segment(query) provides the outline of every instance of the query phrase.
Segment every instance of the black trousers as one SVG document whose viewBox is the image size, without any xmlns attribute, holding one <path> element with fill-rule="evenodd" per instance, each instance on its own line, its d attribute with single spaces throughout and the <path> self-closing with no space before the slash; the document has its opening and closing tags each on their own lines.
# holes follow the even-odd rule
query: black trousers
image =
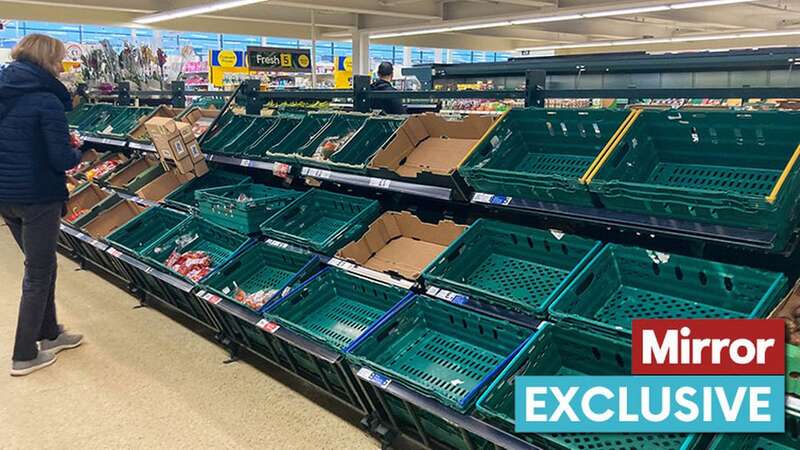
<svg viewBox="0 0 800 450">
<path fill-rule="evenodd" d="M 55 298 L 54 297 L 57 267 L 56 248 L 63 202 L 20 205 L 0 203 L 0 214 L 23 253 L 25 258 L 25 266 L 15 345 L 12 360 L 17 361 L 28 361 L 36 358 L 38 354 L 37 341 L 45 339 L 55 339 L 60 332 L 56 317 Z"/>
</svg>

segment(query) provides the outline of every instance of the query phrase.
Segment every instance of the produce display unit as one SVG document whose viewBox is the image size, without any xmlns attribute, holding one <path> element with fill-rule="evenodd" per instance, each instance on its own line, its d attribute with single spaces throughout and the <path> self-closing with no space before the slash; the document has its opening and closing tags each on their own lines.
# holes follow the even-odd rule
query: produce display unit
<svg viewBox="0 0 800 450">
<path fill-rule="evenodd" d="M 281 210 L 283 215 L 267 220 L 260 236 L 246 244 L 232 242 L 230 258 L 210 277 L 192 283 L 145 257 L 152 247 L 129 252 L 114 243 L 114 235 L 96 241 L 108 246 L 105 252 L 123 263 L 131 287 L 204 324 L 235 355 L 241 347 L 250 350 L 363 414 L 365 428 L 387 444 L 399 432 L 429 448 L 551 448 L 552 440 L 531 440 L 513 433 L 502 420 L 493 421 L 496 406 L 480 401 L 500 386 L 498 380 L 535 345 L 531 344 L 546 328 L 579 330 L 590 335 L 605 336 L 607 327 L 624 327 L 631 317 L 613 303 L 622 302 L 647 315 L 642 305 L 654 297 L 670 300 L 662 314 L 685 316 L 688 292 L 705 291 L 699 317 L 764 317 L 786 291 L 787 279 L 778 273 L 729 266 L 690 256 L 686 242 L 717 243 L 694 227 L 667 233 L 670 238 L 685 244 L 666 256 L 663 235 L 647 232 L 645 249 L 631 248 L 618 230 L 638 230 L 627 224 L 601 227 L 600 237 L 568 229 L 568 234 L 543 222 L 530 229 L 531 222 L 554 213 L 508 207 L 514 198 L 488 196 L 489 209 L 467 199 L 441 198 L 394 190 L 392 184 L 369 183 L 364 186 L 332 181 L 317 173 L 302 175 L 303 168 L 230 156 L 207 155 L 212 167 L 244 173 L 277 187 L 294 178 L 290 188 L 301 190 L 300 182 L 321 181 L 319 191 L 359 196 L 381 201 L 381 210 L 392 211 L 395 201 L 435 210 L 457 211 L 471 227 L 447 245 L 438 244 L 434 261 L 413 280 L 358 264 L 354 258 L 331 250 L 358 236 L 337 224 L 334 228 L 318 218 L 319 203 L 309 191 Z M 438 389 L 439 383 L 417 367 L 440 363 L 436 356 L 420 355 L 412 336 L 444 345 L 430 347 L 434 353 L 454 346 L 486 358 L 487 363 L 463 376 L 469 389 Z M 243 283 L 252 279 L 273 286 L 264 308 L 253 308 L 241 302 L 238 292 L 230 290 L 232 276 L 243 282 L 234 289 L 252 290 Z M 761 261 L 751 257 L 755 248 L 763 253 L 766 247 L 722 239 L 729 257 L 756 267 Z M 250 274 L 253 265 L 244 263 L 257 249 L 276 263 Z M 361 286 L 369 295 L 349 296 L 324 284 Z M 342 309 L 314 306 L 322 291 L 338 293 L 327 301 L 348 307 Z M 736 302 L 740 282 L 758 286 L 755 296 Z M 647 272 L 604 270 L 623 259 Z M 384 339 L 403 357 L 397 361 L 387 359 L 379 350 Z M 378 302 L 368 286 L 381 284 L 390 302 Z M 690 436 L 674 438 L 690 448 L 702 448 L 704 441 Z M 314 229 L 314 241 L 325 244 L 313 249 L 304 233 L 306 225 Z M 774 258 L 786 273 L 792 273 L 791 259 Z M 796 412 L 796 398 L 787 397 L 787 418 Z M 359 324 L 347 335 L 335 333 L 344 324 Z M 496 330 L 496 337 L 480 340 L 473 336 Z M 179 229 L 182 225 L 166 224 L 159 235 Z M 587 220 L 573 215 L 567 225 L 579 225 Z M 68 228 L 88 237 L 81 223 Z M 358 221 L 366 225 L 378 215 L 367 214 Z M 606 279 L 599 288 L 593 282 L 601 272 Z M 303 213 L 324 227 L 298 219 Z M 141 203 L 139 198 L 119 194 L 123 200 Z M 537 293 L 537 303 L 519 301 Z M 554 203 L 556 213 L 570 206 Z M 632 116 L 621 114 L 633 130 Z M 192 216 L 180 224 L 203 220 Z M 660 281 L 670 276 L 669 290 Z M 391 332 L 403 328 L 409 337 Z M 588 126 L 586 136 L 597 133 Z M 158 208 L 172 211 L 169 203 Z M 587 318 L 593 310 L 604 312 Z M 326 273 L 345 273 L 338 278 Z M 374 249 L 376 257 L 385 249 Z M 597 212 L 600 208 L 582 207 Z"/>
</svg>

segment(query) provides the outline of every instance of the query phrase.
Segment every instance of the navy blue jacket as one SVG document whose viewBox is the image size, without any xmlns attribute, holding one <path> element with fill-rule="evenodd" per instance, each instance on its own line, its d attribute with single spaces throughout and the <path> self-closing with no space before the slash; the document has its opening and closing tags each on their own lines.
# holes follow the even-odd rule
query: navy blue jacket
<svg viewBox="0 0 800 450">
<path fill-rule="evenodd" d="M 68 199 L 64 171 L 75 167 L 80 160 L 80 152 L 71 148 L 69 141 L 69 131 L 65 111 L 72 110 L 71 98 L 66 88 L 56 77 L 32 62 L 20 60 L 13 62 L 0 72 L 0 203 L 32 204 L 62 201 Z"/>
<path fill-rule="evenodd" d="M 381 110 L 387 114 L 406 114 L 407 112 L 405 106 L 400 98 L 385 98 L 381 99 L 371 99 L 371 109 L 376 110 Z M 370 89 L 374 91 L 394 91 L 396 90 L 391 83 L 385 80 L 379 79 L 371 84 Z"/>
</svg>

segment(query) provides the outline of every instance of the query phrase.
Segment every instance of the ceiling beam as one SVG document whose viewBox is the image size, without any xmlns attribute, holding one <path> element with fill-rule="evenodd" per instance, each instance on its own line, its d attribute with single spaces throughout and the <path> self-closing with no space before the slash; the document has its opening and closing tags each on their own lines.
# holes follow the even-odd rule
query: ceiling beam
<svg viewBox="0 0 800 450">
<path fill-rule="evenodd" d="M 269 5 L 281 6 L 293 8 L 322 11 L 328 11 L 355 14 L 362 14 L 402 18 L 418 20 L 438 20 L 442 18 L 431 10 L 427 13 L 421 12 L 410 12 L 403 10 L 399 10 L 388 8 L 374 8 L 374 2 L 361 2 L 366 4 L 363 7 L 343 6 L 341 2 L 332 1 L 330 2 L 310 2 L 287 0 L 269 0 Z M 407 8 L 412 10 L 423 11 L 431 9 L 427 5 L 423 3 L 419 7 Z M 373 7 L 366 6 L 371 3 Z"/>
</svg>

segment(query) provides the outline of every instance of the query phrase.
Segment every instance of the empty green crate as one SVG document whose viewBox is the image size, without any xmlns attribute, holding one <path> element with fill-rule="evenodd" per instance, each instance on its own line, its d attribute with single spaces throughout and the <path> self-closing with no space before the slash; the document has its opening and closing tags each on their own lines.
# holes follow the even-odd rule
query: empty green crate
<svg viewBox="0 0 800 450">
<path fill-rule="evenodd" d="M 577 321 L 606 331 L 630 333 L 632 320 L 636 318 L 720 318 L 760 318 L 766 316 L 786 291 L 786 277 L 782 274 L 677 255 L 669 255 L 634 247 L 608 244 L 570 284 L 549 309 L 550 315 L 559 320 Z"/>
<path fill-rule="evenodd" d="M 261 229 L 265 235 L 311 249 L 326 254 L 332 254 L 340 247 L 363 233 L 366 228 L 380 214 L 380 204 L 376 201 L 348 195 L 334 193 L 318 189 L 311 189 L 262 224 Z"/>
<path fill-rule="evenodd" d="M 252 293 L 264 290 L 272 292 L 267 303 L 258 312 L 262 311 L 288 293 L 288 289 L 296 282 L 302 280 L 314 270 L 319 259 L 308 254 L 303 254 L 261 243 L 257 243 L 242 253 L 201 283 L 207 291 L 212 292 L 229 301 L 239 303 L 234 297 L 237 288 L 247 293 Z"/>
<path fill-rule="evenodd" d="M 68 123 L 71 128 L 76 129 L 80 131 L 84 131 L 89 128 L 94 124 L 101 120 L 107 120 L 111 115 L 114 105 L 101 103 L 99 104 L 84 104 L 73 111 L 67 114 Z"/>
<path fill-rule="evenodd" d="M 222 266 L 234 255 L 241 251 L 249 241 L 247 237 L 216 225 L 198 217 L 191 217 L 171 230 L 142 252 L 143 256 L 154 263 L 172 272 L 168 267 L 163 265 L 173 251 L 183 252 L 194 251 L 203 251 L 212 259 L 211 273 Z M 188 244 L 178 248 L 178 240 L 186 236 L 194 238 Z M 176 276 L 187 279 L 174 271 Z"/>
<path fill-rule="evenodd" d="M 195 195 L 196 191 L 218 187 L 236 185 L 253 181 L 249 176 L 248 176 L 216 169 L 200 177 L 191 180 L 168 195 L 165 199 L 166 203 L 173 206 L 186 209 L 193 209 L 199 207 Z"/>
<path fill-rule="evenodd" d="M 470 410 L 479 394 L 499 372 L 531 333 L 528 329 L 441 301 L 422 296 L 416 296 L 364 336 L 348 350 L 348 358 L 358 365 L 366 366 L 383 374 L 424 395 L 435 399 L 444 405 L 462 413 Z"/>
<path fill-rule="evenodd" d="M 122 251 L 135 258 L 146 262 L 143 256 L 144 251 L 174 228 L 187 219 L 186 215 L 172 210 L 159 207 L 152 207 L 134 218 L 105 238 L 107 242 L 115 248 Z M 132 265 L 123 263 L 123 265 L 131 277 L 134 284 L 139 288 L 159 298 L 167 297 L 156 278 Z"/>
<path fill-rule="evenodd" d="M 327 168 L 345 171 L 364 172 L 366 165 L 380 148 L 389 141 L 405 119 L 396 117 L 369 117 L 363 124 L 329 159 L 315 158 L 307 154 L 299 155 L 296 158 L 298 164 L 316 167 Z"/>
<path fill-rule="evenodd" d="M 716 436 L 709 446 L 709 450 L 727 450 L 731 449 L 742 450 L 795 450 L 800 448 L 800 436 L 787 432 L 783 433 L 755 434 L 721 434 Z"/>
<path fill-rule="evenodd" d="M 107 135 L 123 138 L 139 124 L 140 119 L 147 116 L 153 112 L 153 108 L 145 107 L 132 107 L 113 106 L 106 108 L 98 108 L 98 112 L 80 125 L 80 131 L 90 134 L 99 135 Z"/>
<path fill-rule="evenodd" d="M 238 155 L 247 158 L 259 160 L 267 160 L 266 154 L 272 147 L 285 138 L 302 121 L 304 116 L 300 115 L 280 115 L 271 128 L 266 131 L 248 146 Z"/>
<path fill-rule="evenodd" d="M 348 114 L 337 114 L 327 121 L 323 128 L 304 144 L 294 151 L 294 156 L 307 157 L 313 157 L 318 154 L 321 159 L 322 147 L 326 141 L 344 141 L 351 137 L 362 127 L 369 116 L 365 114 L 354 113 Z"/>
<path fill-rule="evenodd" d="M 286 189 L 263 186 L 265 185 L 247 183 L 239 185 L 227 186 L 196 191 L 195 195 L 199 208 L 200 215 L 206 219 L 219 225 L 235 230 L 244 234 L 258 233 L 260 224 L 287 205 L 302 193 Z M 245 201 L 238 200 L 242 195 L 249 199 Z"/>
<path fill-rule="evenodd" d="M 627 375 L 631 374 L 631 344 L 623 339 L 599 335 L 568 326 L 564 327 L 544 323 L 480 398 L 477 403 L 475 415 L 501 429 L 513 434 L 515 423 L 515 396 L 514 379 L 518 376 L 596 376 Z M 542 448 L 565 450 L 595 449 L 600 450 L 627 450 L 633 448 L 639 450 L 690 449 L 696 447 L 700 439 L 698 435 L 671 433 L 655 434 L 572 433 L 536 434 L 515 434 L 522 439 Z"/>
<path fill-rule="evenodd" d="M 152 207 L 134 218 L 105 238 L 115 247 L 133 256 L 142 256 L 142 252 L 148 249 L 153 244 L 168 233 L 182 222 L 187 219 L 186 215 L 173 210 L 160 207 Z"/>
<path fill-rule="evenodd" d="M 310 113 L 303 118 L 286 136 L 264 152 L 264 158 L 271 160 L 292 163 L 294 158 L 293 155 L 299 153 L 301 148 L 307 144 L 325 128 L 336 114 L 331 113 Z"/>
<path fill-rule="evenodd" d="M 250 145 L 265 132 L 269 130 L 274 124 L 275 119 L 270 117 L 250 116 L 233 116 L 220 131 L 203 143 L 203 150 L 209 153 L 231 155 L 236 155 L 242 151 Z"/>
<path fill-rule="evenodd" d="M 343 350 L 407 295 L 408 291 L 392 286 L 370 281 L 335 268 L 327 268 L 307 282 L 300 288 L 267 310 L 268 317 L 291 329 L 296 332 L 325 345 L 336 351 Z"/>
<path fill-rule="evenodd" d="M 589 185 L 607 209 L 723 225 L 776 231 L 781 241 L 797 226 L 798 211 L 797 204 L 800 193 L 800 166 L 788 164 L 794 153 L 800 151 L 796 126 L 800 113 L 778 111 L 708 111 L 704 112 L 644 111 L 602 165 Z M 768 200 L 785 168 L 787 177 L 776 197 Z"/>
<path fill-rule="evenodd" d="M 578 272 L 599 250 L 602 243 L 549 230 L 542 230 L 483 219 L 479 219 L 427 267 L 422 276 L 431 285 L 444 288 L 507 308 L 536 316 L 544 316 L 549 305 Z"/>
<path fill-rule="evenodd" d="M 566 204 L 592 205 L 589 192 L 580 180 L 624 121 L 629 112 L 606 110 L 551 110 L 536 108 L 519 108 L 508 111 L 485 136 L 458 170 L 468 183 L 475 191 Z"/>
</svg>

